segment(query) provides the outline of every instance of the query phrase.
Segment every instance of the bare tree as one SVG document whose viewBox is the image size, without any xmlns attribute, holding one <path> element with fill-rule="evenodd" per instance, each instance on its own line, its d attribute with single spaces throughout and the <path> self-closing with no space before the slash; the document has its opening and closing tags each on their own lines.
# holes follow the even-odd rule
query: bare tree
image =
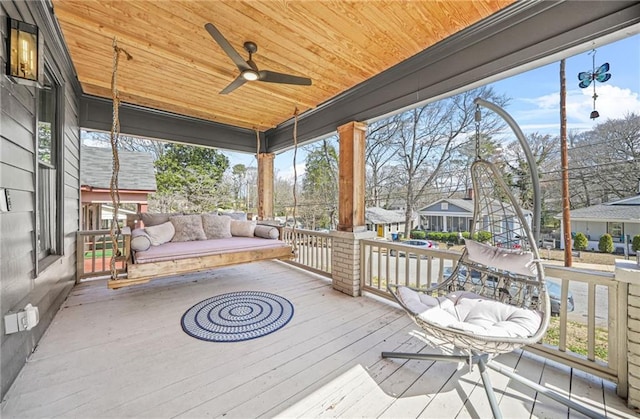
<svg viewBox="0 0 640 419">
<path fill-rule="evenodd" d="M 395 159 L 403 170 L 398 182 L 405 187 L 404 200 L 406 204 L 405 219 L 405 234 L 409 233 L 413 211 L 416 209 L 417 198 L 427 192 L 445 164 L 453 155 L 453 149 L 468 138 L 468 134 L 473 131 L 475 109 L 474 98 L 481 97 L 502 106 L 506 102 L 506 98 L 496 95 L 490 87 L 483 87 L 413 109 L 399 115 L 399 128 L 392 142 Z M 490 113 L 482 121 L 482 132 L 489 137 L 503 127 L 502 120 Z"/>
</svg>

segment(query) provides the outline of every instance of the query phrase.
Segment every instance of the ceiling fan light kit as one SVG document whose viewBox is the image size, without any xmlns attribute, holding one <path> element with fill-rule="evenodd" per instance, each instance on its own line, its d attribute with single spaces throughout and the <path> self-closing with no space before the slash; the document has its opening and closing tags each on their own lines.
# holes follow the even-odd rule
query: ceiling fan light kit
<svg viewBox="0 0 640 419">
<path fill-rule="evenodd" d="M 240 73 L 231 83 L 220 92 L 220 94 L 226 94 L 230 93 L 248 81 L 254 81 L 298 85 L 311 85 L 312 81 L 308 78 L 266 70 L 259 70 L 252 57 L 258 48 L 256 43 L 250 41 L 244 42 L 243 47 L 249 53 L 249 58 L 245 61 L 242 57 L 231 45 L 216 27 L 210 23 L 206 23 L 205 28 L 222 49 L 237 67 Z"/>
</svg>

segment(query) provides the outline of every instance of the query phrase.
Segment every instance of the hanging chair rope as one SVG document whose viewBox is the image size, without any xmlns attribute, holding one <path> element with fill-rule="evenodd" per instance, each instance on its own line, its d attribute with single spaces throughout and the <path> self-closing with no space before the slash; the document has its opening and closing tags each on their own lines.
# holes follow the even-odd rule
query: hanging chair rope
<svg viewBox="0 0 640 419">
<path fill-rule="evenodd" d="M 131 55 L 117 45 L 117 41 L 114 36 L 113 43 L 113 68 L 111 82 L 111 87 L 113 107 L 112 124 L 110 135 L 110 141 L 113 159 L 112 164 L 112 174 L 110 184 L 110 195 L 112 200 L 113 210 L 113 215 L 110 230 L 110 235 L 112 246 L 112 255 L 110 261 L 110 267 L 111 279 L 117 280 L 117 273 L 116 260 L 120 253 L 118 242 L 118 237 L 120 234 L 120 227 L 118 221 L 118 213 L 120 202 L 118 183 L 118 178 L 120 167 L 118 151 L 118 144 L 120 132 L 119 113 L 119 108 L 120 102 L 117 87 L 117 76 L 119 61 L 119 57 L 121 52 L 125 54 L 128 60 L 132 59 Z"/>
<path fill-rule="evenodd" d="M 297 170 L 296 163 L 298 146 L 297 141 L 298 114 L 298 108 L 296 107 L 294 111 L 293 141 L 294 143 L 293 166 L 294 175 L 293 196 L 293 229 L 292 227 L 293 244 L 292 248 L 294 255 L 297 255 L 297 241 L 296 237 L 297 215 Z"/>
</svg>

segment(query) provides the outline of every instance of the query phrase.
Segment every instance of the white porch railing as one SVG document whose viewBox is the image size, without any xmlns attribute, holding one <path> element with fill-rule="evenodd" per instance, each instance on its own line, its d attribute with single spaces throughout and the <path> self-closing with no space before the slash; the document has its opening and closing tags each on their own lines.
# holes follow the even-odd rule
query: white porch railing
<svg viewBox="0 0 640 419">
<path fill-rule="evenodd" d="M 553 346 L 548 343 L 539 343 L 527 349 L 566 365 L 572 366 L 617 383 L 619 389 L 626 389 L 626 309 L 627 291 L 626 284 L 615 281 L 613 273 L 581 270 L 548 265 L 544 267 L 546 276 L 561 285 L 560 312 L 558 317 L 553 318 L 552 325 L 544 341 L 557 340 L 558 344 Z M 460 255 L 458 251 L 421 249 L 390 242 L 371 240 L 361 240 L 361 285 L 363 290 L 391 299 L 386 287 L 388 283 L 424 287 L 443 281 L 445 269 L 455 265 Z M 569 327 L 584 330 L 585 342 L 569 342 Z M 570 291 L 574 299 L 574 312 L 567 312 L 567 299 Z M 581 355 L 569 349 L 578 347 L 587 354 Z"/>
<path fill-rule="evenodd" d="M 424 287 L 441 282 L 445 278 L 444 269 L 453 267 L 459 258 L 461 253 L 455 251 L 412 247 L 393 242 L 374 240 L 361 240 L 361 285 L 363 290 L 386 297 L 391 297 L 386 288 L 388 283 L 405 285 L 417 287 Z"/>
<path fill-rule="evenodd" d="M 294 234 L 293 229 L 284 227 L 282 240 L 294 247 L 295 253 L 295 258 L 287 262 L 325 276 L 331 276 L 331 269 L 332 263 L 331 259 L 332 243 L 332 239 L 329 233 L 310 230 L 296 229 Z"/>
<path fill-rule="evenodd" d="M 77 231 L 76 243 L 77 247 L 76 252 L 77 258 L 76 265 L 77 269 L 76 278 L 76 282 L 80 282 L 83 279 L 108 276 L 111 274 L 110 270 L 111 252 L 112 242 L 111 244 L 110 230 L 88 230 L 88 231 Z M 118 274 L 125 273 L 125 258 L 120 256 L 116 262 L 116 266 Z M 120 235 L 118 238 L 118 247 L 122 254 L 124 244 L 123 240 L 128 240 L 130 236 L 124 236 Z"/>
</svg>

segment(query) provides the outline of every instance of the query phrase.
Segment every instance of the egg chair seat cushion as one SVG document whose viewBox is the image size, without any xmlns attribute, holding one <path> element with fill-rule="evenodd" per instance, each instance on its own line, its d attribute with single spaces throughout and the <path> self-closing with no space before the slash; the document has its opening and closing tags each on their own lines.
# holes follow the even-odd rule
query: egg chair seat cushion
<svg viewBox="0 0 640 419">
<path fill-rule="evenodd" d="M 543 317 L 542 313 L 536 310 L 525 309 L 489 299 L 468 291 L 456 291 L 440 297 L 435 297 L 407 287 L 400 286 L 397 291 L 397 295 L 402 304 L 415 316 L 421 320 L 445 328 L 459 330 L 464 333 L 487 337 L 527 338 L 532 336 L 539 330 Z"/>
</svg>

